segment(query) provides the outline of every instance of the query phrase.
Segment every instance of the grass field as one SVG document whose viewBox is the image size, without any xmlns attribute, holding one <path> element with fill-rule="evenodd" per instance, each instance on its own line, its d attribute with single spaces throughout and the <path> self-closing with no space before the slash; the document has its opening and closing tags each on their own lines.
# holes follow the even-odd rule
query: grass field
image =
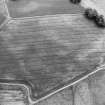
<svg viewBox="0 0 105 105">
<path fill-rule="evenodd" d="M 49 15 L 60 14 L 64 14 L 79 13 L 83 11 L 83 8 L 77 5 L 71 4 L 69 0 L 43 0 L 45 1 L 41 0 L 24 0 L 15 2 L 9 1 L 7 2 L 7 6 L 9 10 L 11 17 L 16 18 L 21 17 L 25 17 L 38 16 Z"/>
</svg>

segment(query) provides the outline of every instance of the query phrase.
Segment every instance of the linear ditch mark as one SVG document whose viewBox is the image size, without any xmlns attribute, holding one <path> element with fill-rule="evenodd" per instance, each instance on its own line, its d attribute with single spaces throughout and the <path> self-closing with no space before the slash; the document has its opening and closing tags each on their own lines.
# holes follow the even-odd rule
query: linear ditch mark
<svg viewBox="0 0 105 105">
<path fill-rule="evenodd" d="M 6 4 L 6 0 L 3 0 L 4 8 L 6 10 L 6 14 L 7 18 L 11 19 L 9 18 L 11 18 L 8 8 Z"/>
<path fill-rule="evenodd" d="M 0 18 L 4 18 L 6 19 L 2 19 L 0 22 L 0 32 L 1 30 L 1 29 L 4 25 L 8 23 L 8 21 L 9 21 L 13 18 L 10 17 L 8 9 L 6 5 L 5 0 L 2 0 L 0 3 L 1 6 L 0 9 L 2 9 L 1 14 L 3 15 L 0 15 L 1 16 L 3 16 Z"/>
</svg>

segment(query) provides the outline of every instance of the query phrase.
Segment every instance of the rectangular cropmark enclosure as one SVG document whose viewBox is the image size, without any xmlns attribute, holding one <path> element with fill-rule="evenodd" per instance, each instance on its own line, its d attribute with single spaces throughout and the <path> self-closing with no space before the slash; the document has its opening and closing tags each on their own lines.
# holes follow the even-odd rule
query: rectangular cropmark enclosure
<svg viewBox="0 0 105 105">
<path fill-rule="evenodd" d="M 54 94 L 67 87 L 72 85 L 86 77 L 98 71 L 100 66 L 104 65 L 104 46 L 103 42 L 105 31 L 97 27 L 92 23 L 85 19 L 83 15 L 79 14 L 60 14 L 56 15 L 52 15 L 32 17 L 33 18 L 16 19 L 12 20 L 3 26 L 0 33 L 1 41 L 0 48 L 1 46 L 0 54 L 4 60 L 0 61 L 0 78 L 5 80 L 4 81 L 6 83 L 5 78 L 12 82 L 12 80 L 17 82 L 18 83 L 22 83 L 30 87 L 30 95 L 31 99 L 35 102 L 37 102 Z"/>
</svg>

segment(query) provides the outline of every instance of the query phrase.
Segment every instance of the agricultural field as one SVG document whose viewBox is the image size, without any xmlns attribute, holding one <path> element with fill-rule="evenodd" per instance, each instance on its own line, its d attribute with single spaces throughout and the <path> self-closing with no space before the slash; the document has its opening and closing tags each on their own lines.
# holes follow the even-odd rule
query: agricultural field
<svg viewBox="0 0 105 105">
<path fill-rule="evenodd" d="M 93 22 L 89 20 L 84 16 L 84 12 L 86 8 L 95 8 L 99 13 L 104 15 L 104 9 L 102 4 L 105 2 L 100 2 L 88 0 L 82 0 L 80 4 L 77 5 L 70 2 L 70 0 L 8 0 L 0 0 L 0 54 L 0 105 L 104 105 L 105 103 L 105 82 L 105 45 L 105 29 L 97 27 Z"/>
</svg>

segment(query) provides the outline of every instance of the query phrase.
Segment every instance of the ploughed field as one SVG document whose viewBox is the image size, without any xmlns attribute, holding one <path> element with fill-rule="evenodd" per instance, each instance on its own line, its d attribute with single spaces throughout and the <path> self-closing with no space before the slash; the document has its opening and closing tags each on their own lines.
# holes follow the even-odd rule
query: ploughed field
<svg viewBox="0 0 105 105">
<path fill-rule="evenodd" d="M 62 87 L 79 79 L 85 75 L 96 70 L 96 69 L 100 64 L 101 58 L 105 59 L 104 58 L 104 54 L 102 49 L 99 49 L 104 47 L 101 40 L 104 36 L 104 32 L 103 30 L 96 27 L 91 23 L 85 19 L 82 15 L 77 14 L 79 15 L 74 14 L 70 15 L 58 14 L 59 15 L 45 16 L 23 19 L 13 19 L 3 26 L 1 29 L 0 35 L 1 39 L 1 46 L 0 55 L 2 60 L 0 62 L 1 64 L 0 69 L 0 78 L 4 79 L 15 80 L 18 82 L 24 81 L 27 81 L 29 85 L 30 83 L 31 91 L 30 95 L 33 100 L 39 99 Z M 29 86 L 26 82 L 25 82 L 25 85 Z M 97 47 L 100 46 L 102 47 Z"/>
<path fill-rule="evenodd" d="M 84 18 L 82 14 L 83 8 L 77 5 L 69 4 L 69 1 L 58 0 L 52 1 L 54 0 L 47 0 L 43 4 L 43 0 L 36 0 L 36 2 L 33 0 L 29 3 L 29 0 L 24 0 L 20 2 L 15 2 L 7 1 L 5 2 L 7 6 L 10 15 L 12 19 L 0 27 L 0 86 L 0 92 L 1 96 L 0 98 L 0 102 L 7 102 L 6 105 L 10 102 L 19 102 L 19 105 L 23 102 L 28 104 L 27 100 L 27 96 L 29 97 L 35 102 L 45 96 L 52 93 L 57 90 L 63 87 L 76 81 L 86 75 L 96 70 L 96 68 L 100 66 L 100 63 L 104 63 L 104 34 L 105 34 L 104 30 L 97 27 L 91 22 Z M 1 2 L 0 7 L 1 8 L 0 15 L 0 24 L 4 23 L 7 18 L 8 13 L 4 7 Z M 26 94 L 28 90 L 25 91 L 26 93 L 21 89 L 19 91 L 18 86 L 9 86 L 9 83 L 14 83 L 21 84 L 22 89 L 22 84 L 31 90 L 29 94 Z M 1 83 L 8 83 L 8 85 L 5 86 Z M 24 17 L 31 17 L 29 18 L 22 18 Z M 3 95 L 3 100 L 2 98 Z"/>
</svg>

